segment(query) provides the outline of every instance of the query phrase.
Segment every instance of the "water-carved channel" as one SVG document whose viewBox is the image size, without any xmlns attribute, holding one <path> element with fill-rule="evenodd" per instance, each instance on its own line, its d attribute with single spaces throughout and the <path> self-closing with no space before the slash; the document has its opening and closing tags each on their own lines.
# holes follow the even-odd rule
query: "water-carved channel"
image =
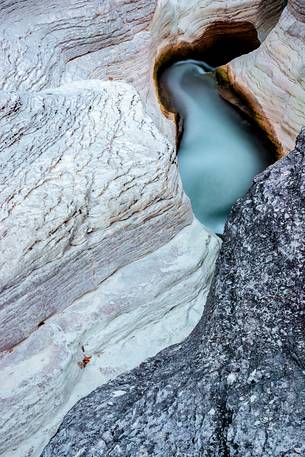
<svg viewBox="0 0 305 457">
<path fill-rule="evenodd" d="M 178 158 L 180 173 L 184 188 L 191 201 L 194 214 L 202 223 L 217 233 L 221 234 L 229 212 L 236 200 L 245 194 L 250 186 L 254 176 L 263 170 L 275 160 L 273 152 L 253 124 L 239 111 L 221 97 L 218 91 L 217 82 L 214 69 L 203 62 L 195 60 L 185 60 L 173 64 L 162 72 L 158 83 L 166 93 L 172 107 L 183 118 L 183 133 L 179 147 Z"/>
</svg>

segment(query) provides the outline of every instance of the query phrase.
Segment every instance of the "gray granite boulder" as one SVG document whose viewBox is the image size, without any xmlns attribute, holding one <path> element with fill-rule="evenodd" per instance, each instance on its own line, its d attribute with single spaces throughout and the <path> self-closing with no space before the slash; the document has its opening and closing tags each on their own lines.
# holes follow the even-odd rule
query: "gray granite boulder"
<svg viewBox="0 0 305 457">
<path fill-rule="evenodd" d="M 296 457 L 305 455 L 305 242 L 305 129 L 299 137 L 294 151 L 259 175 L 247 195 L 236 204 L 227 223 L 222 250 L 217 264 L 215 277 L 201 321 L 184 343 L 168 348 L 130 372 L 99 388 L 77 403 L 65 417 L 61 427 L 43 452 L 42 457 L 98 456 L 253 457 Z"/>
</svg>

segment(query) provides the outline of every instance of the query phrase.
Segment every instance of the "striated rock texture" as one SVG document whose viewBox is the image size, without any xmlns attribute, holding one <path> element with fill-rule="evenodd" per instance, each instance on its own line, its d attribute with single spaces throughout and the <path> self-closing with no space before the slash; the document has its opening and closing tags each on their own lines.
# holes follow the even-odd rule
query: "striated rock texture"
<svg viewBox="0 0 305 457">
<path fill-rule="evenodd" d="M 279 21 L 263 43 L 256 51 L 235 60 L 228 65 L 227 72 L 229 83 L 239 92 L 244 93 L 250 104 L 254 115 L 264 125 L 268 119 L 268 123 L 265 127 L 278 144 L 279 150 L 283 155 L 293 148 L 297 134 L 305 123 L 305 93 L 304 89 L 305 83 L 305 4 L 304 0 L 290 0 Z"/>
<path fill-rule="evenodd" d="M 220 242 L 195 221 L 163 247 L 119 270 L 106 280 L 95 290 L 82 296 L 63 312 L 56 314 L 12 351 L 6 354 L 1 361 L 1 405 L 3 413 L 0 418 L 1 438 L 1 452 L 6 456 L 11 455 L 8 450 L 18 442 L 17 455 L 38 455 L 56 429 L 63 416 L 80 397 L 89 393 L 99 385 L 125 370 L 133 368 L 145 359 L 168 345 L 179 341 L 188 334 L 198 321 L 206 298 L 214 268 L 215 256 Z M 85 356 L 91 357 L 85 369 L 80 369 Z"/>
<path fill-rule="evenodd" d="M 2 134 L 1 203 L 1 301 L 0 312 L 2 329 L 0 338 L 2 353 L 0 364 L 6 382 L 0 386 L 1 411 L 0 452 L 6 455 L 35 455 L 46 443 L 66 411 L 69 395 L 78 383 L 85 385 L 73 401 L 124 369 L 133 367 L 165 346 L 186 336 L 198 321 L 209 285 L 220 241 L 193 220 L 189 203 L 182 190 L 178 173 L 175 149 L 145 113 L 139 95 L 126 83 L 93 80 L 45 90 L 32 94 L 26 93 L 4 98 L 0 128 Z M 97 380 L 88 382 L 81 365 L 84 356 L 90 356 L 89 362 L 94 366 L 98 355 L 115 343 L 119 345 L 142 327 L 161 325 L 150 341 L 136 341 L 126 362 L 113 360 L 111 377 L 103 374 L 109 363 L 101 357 L 95 372 L 90 374 Z M 173 336 L 170 322 L 166 322 L 168 314 L 179 322 Z M 36 443 L 24 443 L 36 432 L 40 433 Z M 196 311 L 189 320 L 188 315 L 194 307 Z M 132 356 L 133 351 L 139 352 L 140 357 Z"/>
<path fill-rule="evenodd" d="M 205 456 L 276 457 L 305 455 L 305 381 L 304 296 L 305 252 L 303 236 L 305 229 L 305 130 L 302 131 L 293 152 L 258 176 L 248 194 L 236 204 L 227 223 L 222 250 L 217 262 L 216 274 L 201 321 L 186 342 L 168 348 L 136 369 L 101 387 L 75 405 L 65 418 L 59 430 L 43 453 L 42 457 L 95 456 Z"/>
<path fill-rule="evenodd" d="M 167 345 L 181 340 L 197 322 L 204 305 L 220 242 L 194 220 L 189 202 L 182 191 L 177 165 L 174 125 L 162 116 L 155 92 L 153 74 L 155 63 L 168 47 L 198 39 L 216 21 L 249 21 L 264 39 L 276 23 L 285 3 L 281 0 L 219 0 L 165 1 L 129 0 L 68 0 L 47 2 L 2 0 L 0 16 L 0 287 L 0 370 L 6 380 L 0 384 L 0 454 L 9 457 L 37 456 L 57 427 L 66 411 L 81 397 L 124 370 L 132 368 Z"/>
<path fill-rule="evenodd" d="M 289 9 L 291 10 L 295 17 L 297 17 L 299 21 L 304 22 L 305 22 L 305 21 L 304 0 L 290 0 L 289 5 Z"/>
<path fill-rule="evenodd" d="M 119 67 L 123 61 L 129 61 L 129 57 L 134 55 L 141 50 L 146 42 L 146 37 L 155 9 L 158 1 L 134 0 L 105 0 L 88 2 L 84 0 L 55 0 L 50 3 L 33 0 L 29 0 L 22 4 L 13 0 L 2 0 L 1 6 L 0 24 L 2 35 L 0 59 L 2 63 L 1 70 L 1 89 L 9 90 L 16 89 L 37 91 L 47 87 L 58 86 L 66 79 L 70 79 L 68 75 L 75 74 L 77 68 L 73 62 L 78 63 L 83 56 L 92 58 L 96 57 L 95 67 L 104 67 L 104 76 L 117 76 L 111 72 L 122 70 L 121 80 L 124 76 L 124 68 Z M 99 74 L 92 74 L 94 70 L 86 60 L 84 66 L 85 77 L 78 76 L 77 79 L 98 79 Z M 126 55 L 126 44 L 130 53 Z M 106 63 L 101 59 L 107 55 Z M 146 56 L 142 55 L 143 64 Z M 145 74 L 145 66 L 141 72 Z M 139 79 L 133 81 L 139 84 Z"/>
<path fill-rule="evenodd" d="M 189 205 L 182 191 L 178 174 L 174 147 L 161 134 L 145 113 L 137 93 L 124 83 L 88 81 L 39 92 L 36 96 L 20 96 L 6 104 L 4 99 L 0 129 L 2 135 L 1 206 L 1 250 L 3 262 L 0 268 L 1 282 L 4 286 L 1 293 L 3 306 L 0 312 L 0 319 L 5 328 L 0 337 L 0 350 L 9 349 L 27 337 L 40 322 L 69 305 L 76 299 L 94 288 L 117 269 L 161 246 L 192 220 Z"/>
</svg>

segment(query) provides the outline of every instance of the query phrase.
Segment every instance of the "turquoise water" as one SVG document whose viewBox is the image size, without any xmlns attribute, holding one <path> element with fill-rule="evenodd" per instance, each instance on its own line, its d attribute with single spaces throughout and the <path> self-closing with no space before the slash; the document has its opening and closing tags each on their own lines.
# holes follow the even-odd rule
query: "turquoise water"
<svg viewBox="0 0 305 457">
<path fill-rule="evenodd" d="M 258 135 L 256 130 L 233 106 L 228 103 L 218 94 L 216 78 L 213 69 L 202 62 L 188 60 L 176 63 L 163 72 L 160 81 L 162 88 L 167 92 L 174 107 L 182 116 L 184 121 L 184 129 L 178 155 L 179 169 L 184 189 L 191 201 L 194 214 L 202 223 L 217 233 L 223 233 L 224 225 L 231 208 L 238 198 L 244 195 L 249 188 L 254 176 L 263 170 L 274 161 L 273 151 L 268 151 L 266 145 Z"/>
</svg>

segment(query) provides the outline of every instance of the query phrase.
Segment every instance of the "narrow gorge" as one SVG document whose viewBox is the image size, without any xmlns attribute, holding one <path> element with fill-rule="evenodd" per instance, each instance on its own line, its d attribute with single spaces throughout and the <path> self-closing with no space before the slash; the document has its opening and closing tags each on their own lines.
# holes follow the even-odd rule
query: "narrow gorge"
<svg viewBox="0 0 305 457">
<path fill-rule="evenodd" d="M 304 400 L 304 292 L 305 256 L 303 237 L 305 226 L 304 186 L 305 122 L 305 4 L 304 0 L 112 0 L 1 1 L 0 21 L 0 328 L 0 455 L 6 457 L 96 457 L 100 456 L 145 457 L 294 457 L 305 455 Z"/>
</svg>

